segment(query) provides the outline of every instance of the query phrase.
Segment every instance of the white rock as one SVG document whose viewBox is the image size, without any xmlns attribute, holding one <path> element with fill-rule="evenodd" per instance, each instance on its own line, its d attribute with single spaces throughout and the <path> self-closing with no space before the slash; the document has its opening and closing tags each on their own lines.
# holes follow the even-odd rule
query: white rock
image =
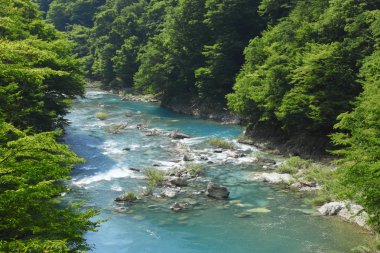
<svg viewBox="0 0 380 253">
<path fill-rule="evenodd" d="M 286 173 L 284 174 L 274 172 L 272 173 L 257 173 L 253 175 L 252 180 L 255 181 L 267 182 L 272 184 L 285 183 L 289 184 L 294 181 L 294 179 L 291 175 Z"/>
<path fill-rule="evenodd" d="M 165 197 L 172 198 L 176 197 L 176 191 L 170 189 L 166 189 L 161 192 L 161 196 Z"/>
<path fill-rule="evenodd" d="M 367 213 L 365 212 L 363 207 L 359 205 L 351 203 L 350 201 L 343 201 L 339 202 L 333 202 L 327 203 L 322 206 L 317 210 L 323 215 L 337 215 L 341 217 L 345 220 L 356 224 L 367 229 L 370 229 L 367 223 L 369 217 Z"/>
<path fill-rule="evenodd" d="M 329 216 L 333 215 L 337 215 L 341 210 L 345 208 L 345 203 L 343 202 L 330 202 L 325 204 L 318 209 L 319 213 L 320 213 L 323 215 L 329 215 Z"/>
</svg>

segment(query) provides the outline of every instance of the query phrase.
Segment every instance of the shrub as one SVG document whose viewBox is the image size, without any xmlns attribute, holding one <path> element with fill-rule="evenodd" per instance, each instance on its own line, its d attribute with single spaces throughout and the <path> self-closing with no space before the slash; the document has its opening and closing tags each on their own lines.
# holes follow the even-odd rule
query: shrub
<svg viewBox="0 0 380 253">
<path fill-rule="evenodd" d="M 280 165 L 278 166 L 277 171 L 277 172 L 282 173 L 296 174 L 299 170 L 304 170 L 310 167 L 312 163 L 310 161 L 299 158 L 301 157 L 295 156 L 288 159 Z"/>
<path fill-rule="evenodd" d="M 216 148 L 228 149 L 232 149 L 236 147 L 235 146 L 234 143 L 231 142 L 221 138 L 212 138 L 207 141 L 207 143 Z"/>
<path fill-rule="evenodd" d="M 317 193 L 317 195 L 311 198 L 309 198 L 305 199 L 305 203 L 310 204 L 314 206 L 321 206 L 326 203 L 333 201 L 333 199 L 328 192 L 322 191 L 321 191 Z"/>
<path fill-rule="evenodd" d="M 206 168 L 203 164 L 191 163 L 187 163 L 186 165 L 186 169 L 192 177 L 193 176 L 198 176 L 202 175 L 205 171 L 205 167 Z"/>
<path fill-rule="evenodd" d="M 100 112 L 95 116 L 100 120 L 105 120 L 106 119 L 108 115 L 104 112 Z"/>
<path fill-rule="evenodd" d="M 164 171 L 154 168 L 146 168 L 144 171 L 145 174 L 147 178 L 147 187 L 148 193 L 151 193 L 157 186 L 161 186 L 163 184 L 164 180 Z"/>
</svg>

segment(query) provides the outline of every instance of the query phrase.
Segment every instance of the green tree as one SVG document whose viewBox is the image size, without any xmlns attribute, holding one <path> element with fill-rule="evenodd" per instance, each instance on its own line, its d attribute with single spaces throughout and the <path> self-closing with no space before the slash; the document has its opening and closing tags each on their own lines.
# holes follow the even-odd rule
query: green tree
<svg viewBox="0 0 380 253">
<path fill-rule="evenodd" d="M 29 1 L 17 1 L 1 0 L 1 5 L 6 7 L 0 11 L 0 18 L 8 21 L 9 25 L 5 24 L 0 35 L 0 104 L 0 114 L 6 115 L 6 121 L 22 129 L 29 128 L 34 131 L 42 131 L 51 130 L 65 123 L 64 117 L 70 105 L 70 99 L 83 94 L 83 85 L 82 72 L 78 61 L 72 53 L 72 43 L 65 38 L 63 34 L 59 33 L 52 26 L 41 21 L 36 5 Z"/>
<path fill-rule="evenodd" d="M 137 88 L 141 90 L 152 91 L 163 94 L 163 104 L 165 105 L 178 103 L 187 105 L 191 104 L 193 98 L 197 96 L 197 90 L 195 86 L 195 70 L 200 67 L 204 60 L 202 53 L 203 45 L 207 43 L 209 30 L 203 22 L 203 18 L 206 12 L 204 6 L 206 2 L 199 0 L 182 0 L 173 8 L 168 10 L 165 20 L 164 27 L 161 33 L 153 37 L 142 50 L 142 54 L 139 57 L 141 64 L 138 72 L 135 77 L 135 84 Z"/>
<path fill-rule="evenodd" d="M 82 235 L 87 231 L 96 229 L 98 223 L 89 220 L 98 213 L 92 210 L 85 211 L 78 205 L 59 204 L 59 196 L 68 190 L 63 181 L 69 179 L 68 175 L 75 164 L 82 161 L 64 145 L 56 143 L 58 133 L 42 131 L 55 129 L 64 123 L 63 117 L 70 105 L 70 99 L 83 93 L 83 81 L 79 64 L 72 53 L 72 43 L 50 25 L 41 20 L 37 5 L 30 0 L 0 0 L 0 76 L 0 243 L 0 252 L 76 252 L 91 249 Z"/>
<path fill-rule="evenodd" d="M 354 108 L 351 112 L 343 113 L 338 117 L 339 122 L 334 126 L 342 132 L 332 135 L 332 139 L 336 145 L 343 147 L 333 153 L 341 156 L 339 162 L 340 166 L 339 171 L 340 175 L 340 179 L 345 188 L 344 196 L 353 199 L 364 206 L 370 214 L 371 221 L 377 232 L 380 232 L 380 169 L 380 86 L 380 50 L 376 50 L 372 55 L 366 58 L 360 72 L 361 81 L 364 90 L 357 99 Z M 378 28 L 373 27 L 376 31 L 380 35 Z"/>
<path fill-rule="evenodd" d="M 47 19 L 55 25 L 58 30 L 63 31 L 69 26 L 74 25 L 79 25 L 87 27 L 93 26 L 93 19 L 99 7 L 105 4 L 105 0 L 78 0 L 74 1 L 68 0 L 53 0 L 50 4 L 47 13 Z"/>
<path fill-rule="evenodd" d="M 89 230 L 95 230 L 97 223 L 88 220 L 96 214 L 93 210 L 82 212 L 76 204 L 65 208 L 56 201 L 62 192 L 68 191 L 62 181 L 68 179 L 68 175 L 75 164 L 82 161 L 64 145 L 56 143 L 55 139 L 57 134 L 52 132 L 33 135 L 27 135 L 3 121 L 0 125 L 0 214 L 1 218 L 0 231 L 0 250 L 7 252 L 18 252 L 26 250 L 36 252 L 41 252 L 45 250 L 51 250 L 55 252 L 62 252 L 88 250 L 89 246 L 83 237 L 83 233 Z"/>
<path fill-rule="evenodd" d="M 257 12 L 259 1 L 249 1 L 245 0 L 231 1 L 209 0 L 205 2 L 206 13 L 203 19 L 210 31 L 211 43 L 203 46 L 202 54 L 204 55 L 205 59 L 204 65 L 195 71 L 196 81 L 196 85 L 199 91 L 199 98 L 205 99 L 222 106 L 226 105 L 225 94 L 232 92 L 232 88 L 236 76 L 244 61 L 243 53 L 243 49 L 247 46 L 250 39 L 259 35 L 263 27 L 263 22 Z"/>
<path fill-rule="evenodd" d="M 246 61 L 236 81 L 233 94 L 228 95 L 228 103 L 231 108 L 252 123 L 256 129 L 269 126 L 281 132 L 288 139 L 303 135 L 320 139 L 327 139 L 318 148 L 323 149 L 328 142 L 326 135 L 334 131 L 333 126 L 338 115 L 351 109 L 351 103 L 360 92 L 361 88 L 357 77 L 364 58 L 372 53 L 376 44 L 375 40 L 376 36 L 371 27 L 377 24 L 376 20 L 378 4 L 369 0 L 358 5 L 356 1 L 336 0 L 330 1 L 321 0 L 317 1 L 288 2 L 286 6 L 293 6 L 288 15 L 278 20 L 276 25 L 270 27 L 259 37 L 253 39 L 245 50 Z M 261 8 L 269 8 L 270 1 L 263 1 Z M 312 143 L 309 138 L 304 138 L 304 143 Z"/>
</svg>

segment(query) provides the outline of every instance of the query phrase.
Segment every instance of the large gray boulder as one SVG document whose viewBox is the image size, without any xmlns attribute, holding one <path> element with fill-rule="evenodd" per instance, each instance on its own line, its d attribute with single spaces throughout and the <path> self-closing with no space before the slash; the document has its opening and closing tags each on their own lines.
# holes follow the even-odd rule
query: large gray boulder
<svg viewBox="0 0 380 253">
<path fill-rule="evenodd" d="M 342 201 L 340 202 L 333 202 L 327 203 L 320 207 L 318 210 L 322 215 L 337 215 L 341 217 L 345 220 L 356 224 L 367 229 L 370 229 L 367 222 L 368 222 L 369 217 L 367 213 L 362 206 L 353 203 L 349 201 Z"/>
<path fill-rule="evenodd" d="M 175 198 L 177 194 L 177 192 L 175 190 L 171 189 L 165 189 L 159 194 L 163 197 L 171 198 Z"/>
<path fill-rule="evenodd" d="M 290 174 L 284 173 L 278 173 L 274 172 L 272 173 L 256 173 L 250 178 L 254 181 L 266 182 L 272 184 L 277 184 L 282 183 L 289 184 L 293 182 L 294 180 L 294 179 Z"/>
<path fill-rule="evenodd" d="M 345 208 L 345 206 L 344 202 L 330 202 L 325 204 L 318 209 L 319 212 L 323 215 L 329 216 L 336 215 L 344 208 Z"/>
<path fill-rule="evenodd" d="M 208 182 L 207 188 L 206 195 L 213 198 L 218 199 L 226 199 L 229 197 L 229 193 L 230 193 L 227 188 L 221 185 L 210 182 L 209 184 Z"/>
<path fill-rule="evenodd" d="M 185 178 L 181 177 L 171 177 L 169 181 L 172 185 L 180 187 L 186 186 L 188 185 L 188 181 Z"/>
</svg>

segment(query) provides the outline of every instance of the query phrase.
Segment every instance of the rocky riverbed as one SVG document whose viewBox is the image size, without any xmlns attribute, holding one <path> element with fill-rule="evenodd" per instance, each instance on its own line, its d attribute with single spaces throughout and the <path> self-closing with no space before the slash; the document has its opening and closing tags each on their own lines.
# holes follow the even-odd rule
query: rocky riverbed
<svg viewBox="0 0 380 253">
<path fill-rule="evenodd" d="M 86 159 L 86 163 L 75 169 L 69 185 L 71 189 L 62 201 L 74 202 L 86 201 L 88 206 L 101 210 L 99 218 L 106 219 L 97 233 L 90 233 L 86 235 L 90 243 L 95 245 L 95 252 L 171 252 L 234 252 L 241 253 L 256 250 L 267 253 L 282 252 L 348 252 L 353 247 L 366 241 L 368 237 L 361 229 L 335 219 L 322 217 L 315 208 L 303 202 L 302 196 L 309 196 L 314 192 L 298 191 L 292 195 L 293 185 L 299 178 L 297 174 L 289 174 L 292 178 L 288 184 L 274 178 L 283 173 L 278 170 L 285 158 L 261 152 L 252 146 L 239 144 L 234 140 L 243 132 L 239 126 L 223 125 L 178 114 L 159 108 L 157 104 L 137 101 L 122 101 L 118 96 L 98 91 L 89 91 L 86 98 L 74 102 L 74 109 L 67 117 L 72 123 L 66 130 L 65 140 L 75 152 Z M 145 170 L 153 168 L 164 173 L 164 180 L 151 191 Z M 211 145 L 208 139 L 222 139 L 233 144 L 225 148 Z M 108 116 L 102 121 L 95 116 L 102 111 Z M 314 187 L 313 182 L 302 181 L 303 186 Z"/>
</svg>

